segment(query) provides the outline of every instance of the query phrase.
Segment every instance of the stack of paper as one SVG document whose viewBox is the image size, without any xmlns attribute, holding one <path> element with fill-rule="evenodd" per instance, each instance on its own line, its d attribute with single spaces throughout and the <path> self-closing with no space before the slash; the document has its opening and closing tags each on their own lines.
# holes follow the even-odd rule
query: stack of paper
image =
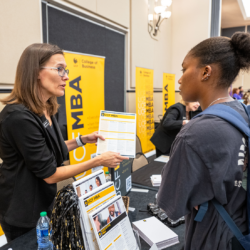
<svg viewBox="0 0 250 250">
<path fill-rule="evenodd" d="M 169 161 L 169 156 L 161 155 L 161 156 L 153 160 L 156 161 L 166 163 Z"/>
<path fill-rule="evenodd" d="M 151 217 L 146 219 L 135 222 L 132 223 L 134 229 L 137 230 L 141 238 L 142 238 L 151 246 L 155 243 L 158 249 L 163 249 L 165 248 L 173 245 L 179 243 L 178 237 L 179 236 L 175 233 L 155 217 Z"/>
<path fill-rule="evenodd" d="M 161 179 L 161 175 L 152 175 L 151 177 L 151 181 L 153 186 L 160 186 L 162 178 Z"/>
</svg>

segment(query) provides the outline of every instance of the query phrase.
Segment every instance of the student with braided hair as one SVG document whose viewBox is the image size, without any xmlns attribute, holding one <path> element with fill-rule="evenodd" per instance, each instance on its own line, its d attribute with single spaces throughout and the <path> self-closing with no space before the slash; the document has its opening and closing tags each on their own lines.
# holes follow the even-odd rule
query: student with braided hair
<svg viewBox="0 0 250 250">
<path fill-rule="evenodd" d="M 165 166 L 162 173 L 162 180 L 157 199 L 158 205 L 164 210 L 171 219 L 175 220 L 186 215 L 185 250 L 239 250 L 243 248 L 216 209 L 211 200 L 215 200 L 222 205 L 237 226 L 243 234 L 248 234 L 247 223 L 246 170 L 248 139 L 241 131 L 223 119 L 213 115 L 202 115 L 192 120 L 183 127 L 173 143 L 169 161 Z M 203 111 L 214 105 L 221 106 L 227 106 L 238 112 L 242 119 L 249 125 L 249 118 L 242 104 L 229 96 L 228 89 L 231 85 L 241 70 L 250 70 L 250 33 L 239 32 L 234 34 L 231 39 L 224 37 L 215 37 L 204 40 L 189 51 L 182 64 L 183 74 L 178 82 L 183 101 L 192 102 L 198 101 Z M 194 220 L 200 205 L 208 201 L 208 210 L 200 222 Z"/>
</svg>

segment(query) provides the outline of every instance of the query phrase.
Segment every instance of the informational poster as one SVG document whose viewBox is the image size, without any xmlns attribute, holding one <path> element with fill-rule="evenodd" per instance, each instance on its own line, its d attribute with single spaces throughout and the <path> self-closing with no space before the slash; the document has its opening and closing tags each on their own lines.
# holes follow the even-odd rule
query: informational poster
<svg viewBox="0 0 250 250">
<path fill-rule="evenodd" d="M 135 154 L 136 132 L 136 114 L 130 113 L 119 112 L 109 111 L 100 111 L 99 133 L 105 138 L 105 141 L 98 139 L 97 152 L 97 156 L 105 152 L 110 151 L 120 153 L 121 156 L 126 156 L 131 158 L 135 158 Z"/>
<path fill-rule="evenodd" d="M 117 195 L 125 196 L 131 189 L 132 187 L 132 179 L 131 175 L 132 169 L 132 165 L 133 159 L 128 159 L 130 160 L 125 160 L 121 162 L 119 166 L 118 165 L 115 169 L 111 169 L 111 178 L 114 183 Z"/>
<path fill-rule="evenodd" d="M 166 111 L 171 105 L 175 104 L 175 74 L 173 74 L 163 73 L 163 109 L 163 115 L 164 115 Z"/>
<path fill-rule="evenodd" d="M 65 100 L 67 119 L 67 126 L 68 140 L 73 139 L 81 135 L 86 135 L 98 130 L 100 111 L 104 109 L 104 74 L 105 58 L 101 57 L 68 52 L 64 52 L 67 65 L 67 69 L 69 69 L 69 80 L 66 85 L 65 92 Z M 75 164 L 89 160 L 94 153 L 96 153 L 96 144 L 86 144 L 85 146 L 77 148 L 69 153 L 70 164 Z M 76 176 L 76 180 L 82 177 L 92 173 L 92 169 L 87 171 Z"/>
<path fill-rule="evenodd" d="M 155 150 L 155 147 L 150 140 L 150 139 L 154 133 L 154 115 L 153 92 L 153 78 L 154 70 L 136 67 L 136 103 L 137 125 L 137 134 L 141 141 L 142 151 L 144 154 L 149 152 Z"/>
<path fill-rule="evenodd" d="M 100 250 L 135 250 L 139 249 L 127 214 L 123 201 L 121 196 L 118 196 L 111 199 L 107 202 L 91 213 L 89 214 L 89 218 L 91 222 L 97 241 Z"/>
</svg>

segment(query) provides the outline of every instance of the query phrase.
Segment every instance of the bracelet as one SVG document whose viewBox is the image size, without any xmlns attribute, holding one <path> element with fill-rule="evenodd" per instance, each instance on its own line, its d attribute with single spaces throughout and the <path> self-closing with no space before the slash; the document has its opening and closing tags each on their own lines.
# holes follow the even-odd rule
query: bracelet
<svg viewBox="0 0 250 250">
<path fill-rule="evenodd" d="M 86 145 L 86 143 L 83 143 L 81 139 L 81 135 L 80 134 L 77 138 L 76 136 L 76 142 L 79 147 L 82 146 Z"/>
</svg>

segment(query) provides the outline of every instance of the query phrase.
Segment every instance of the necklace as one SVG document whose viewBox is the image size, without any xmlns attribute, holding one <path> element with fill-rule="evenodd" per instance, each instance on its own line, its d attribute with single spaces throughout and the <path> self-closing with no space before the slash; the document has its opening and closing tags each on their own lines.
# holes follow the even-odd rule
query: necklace
<svg viewBox="0 0 250 250">
<path fill-rule="evenodd" d="M 219 100 L 229 98 L 227 97 L 221 97 L 223 98 L 219 98 L 210 103 L 211 104 L 207 107 L 209 107 L 215 102 Z"/>
</svg>

